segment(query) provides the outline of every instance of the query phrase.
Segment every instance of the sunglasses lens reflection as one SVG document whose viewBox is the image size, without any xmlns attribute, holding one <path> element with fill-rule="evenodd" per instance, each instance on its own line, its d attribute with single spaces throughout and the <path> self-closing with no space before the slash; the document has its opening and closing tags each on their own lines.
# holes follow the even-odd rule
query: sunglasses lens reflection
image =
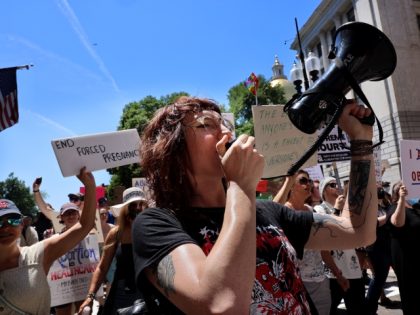
<svg viewBox="0 0 420 315">
<path fill-rule="evenodd" d="M 6 224 L 12 226 L 12 227 L 16 227 L 22 224 L 22 219 L 20 218 L 8 218 L 6 219 L 0 220 L 0 228 L 6 225 Z"/>
</svg>

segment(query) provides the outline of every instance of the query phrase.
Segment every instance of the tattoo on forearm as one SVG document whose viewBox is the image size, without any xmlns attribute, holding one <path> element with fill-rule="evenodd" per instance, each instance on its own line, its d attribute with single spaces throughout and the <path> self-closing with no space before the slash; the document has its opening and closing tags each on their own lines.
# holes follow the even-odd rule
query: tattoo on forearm
<svg viewBox="0 0 420 315">
<path fill-rule="evenodd" d="M 326 215 L 315 213 L 313 215 L 314 221 L 312 225 L 313 231 L 313 235 L 316 235 L 319 230 L 323 228 L 327 228 L 330 232 L 330 236 L 334 238 L 334 237 L 338 236 L 334 235 L 333 230 L 326 225 L 326 223 L 334 224 L 337 225 L 341 225 L 341 222 L 331 215 Z"/>
<path fill-rule="evenodd" d="M 169 296 L 169 293 L 171 293 L 175 292 L 174 281 L 175 274 L 175 270 L 171 255 L 168 255 L 162 259 L 159 263 L 155 271 L 158 285 L 162 288 L 166 296 Z"/>
<path fill-rule="evenodd" d="M 368 183 L 371 164 L 371 160 L 355 160 L 357 161 L 352 161 L 349 188 L 349 211 L 358 215 L 360 215 L 362 211 L 362 208 L 365 197 L 366 192 Z"/>
</svg>

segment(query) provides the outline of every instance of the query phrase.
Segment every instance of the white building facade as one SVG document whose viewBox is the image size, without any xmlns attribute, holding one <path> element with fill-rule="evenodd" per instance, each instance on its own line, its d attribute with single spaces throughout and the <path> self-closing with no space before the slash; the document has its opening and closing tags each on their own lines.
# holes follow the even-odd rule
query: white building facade
<svg viewBox="0 0 420 315">
<path fill-rule="evenodd" d="M 375 82 L 363 82 L 361 86 L 383 127 L 385 143 L 381 147 L 381 159 L 389 162 L 390 168 L 386 170 L 383 176 L 383 180 L 393 183 L 401 179 L 399 144 L 400 139 L 413 140 L 420 140 L 420 0 L 323 0 L 308 20 L 299 30 L 303 49 L 305 56 L 311 51 L 320 58 L 322 74 L 327 69 L 331 62 L 328 57 L 335 30 L 344 23 L 351 21 L 358 21 L 370 24 L 384 32 L 393 43 L 397 56 L 397 65 L 393 75 L 383 81 Z M 337 167 L 340 178 L 347 179 L 349 171 L 349 163 L 338 163 Z M 298 52 L 298 43 L 296 38 L 290 47 Z"/>
</svg>

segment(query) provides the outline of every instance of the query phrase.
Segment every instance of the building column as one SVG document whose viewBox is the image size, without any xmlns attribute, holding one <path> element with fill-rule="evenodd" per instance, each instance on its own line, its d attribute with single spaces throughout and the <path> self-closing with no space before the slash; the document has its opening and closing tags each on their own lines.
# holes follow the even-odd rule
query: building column
<svg viewBox="0 0 420 315">
<path fill-rule="evenodd" d="M 323 32 L 319 34 L 320 44 L 321 42 L 322 58 L 322 62 L 324 70 L 324 71 L 328 68 L 329 64 L 328 54 L 329 52 L 329 48 L 326 37 L 324 32 Z"/>
<path fill-rule="evenodd" d="M 334 24 L 337 30 L 342 24 L 341 19 L 341 18 L 340 16 L 336 16 L 335 18 L 334 16 Z"/>
</svg>

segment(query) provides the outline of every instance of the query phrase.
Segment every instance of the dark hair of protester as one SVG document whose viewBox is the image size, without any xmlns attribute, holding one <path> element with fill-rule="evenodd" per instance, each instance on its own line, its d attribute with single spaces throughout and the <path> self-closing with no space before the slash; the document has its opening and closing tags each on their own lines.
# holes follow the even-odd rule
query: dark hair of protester
<svg viewBox="0 0 420 315">
<path fill-rule="evenodd" d="M 179 98 L 174 104 L 165 107 L 158 110 L 153 119 L 146 128 L 143 134 L 141 156 L 142 169 L 146 171 L 146 177 L 154 194 L 157 207 L 165 207 L 177 210 L 189 205 L 190 195 L 193 190 L 190 189 L 189 182 L 186 178 L 186 165 L 188 165 L 188 150 L 185 149 L 186 144 L 183 131 L 183 121 L 187 114 L 192 112 L 198 113 L 204 110 L 209 110 L 214 111 L 220 114 L 220 110 L 216 103 L 209 99 L 202 99 L 184 96 Z"/>
<path fill-rule="evenodd" d="M 376 223 L 376 215 L 366 197 L 367 193 L 376 206 L 376 190 L 373 171 L 371 142 L 372 134 L 371 126 L 362 127 L 355 117 L 366 117 L 370 112 L 354 102 L 345 107 L 339 122 L 351 139 L 357 139 L 352 144 L 352 169 L 350 177 L 353 185 L 360 185 L 358 200 L 351 200 L 352 208 L 346 207 L 345 215 L 334 219 L 308 211 L 296 211 L 271 201 L 256 201 L 256 187 L 263 173 L 264 158 L 254 146 L 254 137 L 242 133 L 228 149 L 234 135 L 224 120 L 216 103 L 211 100 L 191 97 L 181 97 L 175 103 L 158 110 L 145 129 L 142 138 L 142 151 L 140 162 L 145 176 L 150 186 L 156 206 L 145 209 L 133 222 L 133 246 L 136 286 L 143 294 L 149 310 L 156 308 L 169 314 L 193 314 L 210 313 L 252 314 L 269 312 L 311 314 L 308 296 L 298 271 L 297 259 L 302 257 L 305 245 L 310 249 L 364 246 L 373 240 Z M 309 181 L 302 181 L 302 185 L 310 186 Z"/>
</svg>

